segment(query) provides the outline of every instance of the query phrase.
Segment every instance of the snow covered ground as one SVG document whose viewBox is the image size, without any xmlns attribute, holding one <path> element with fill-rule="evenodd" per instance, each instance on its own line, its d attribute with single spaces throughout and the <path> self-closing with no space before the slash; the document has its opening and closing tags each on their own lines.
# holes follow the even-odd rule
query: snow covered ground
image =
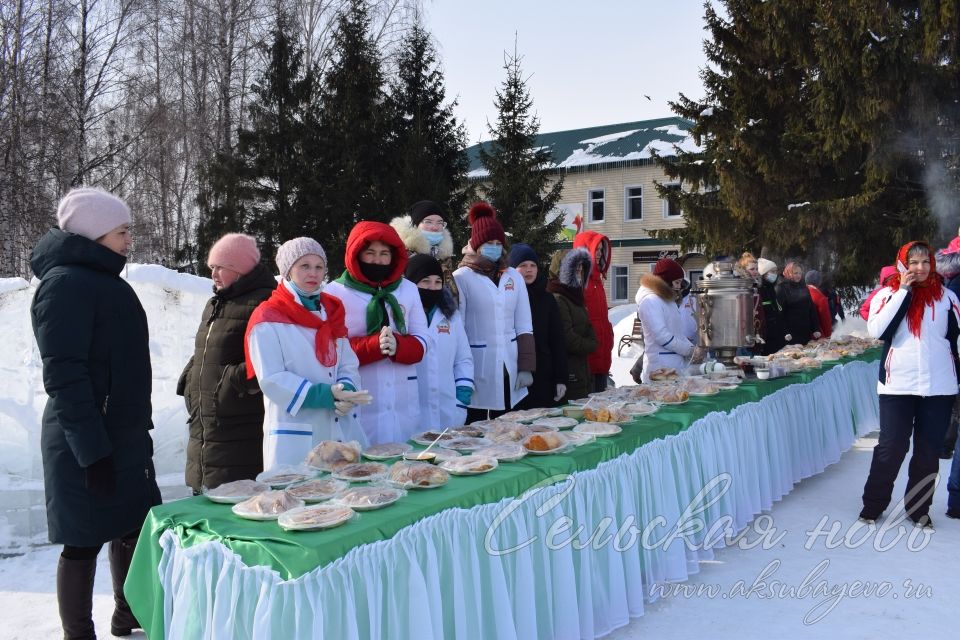
<svg viewBox="0 0 960 640">
<path fill-rule="evenodd" d="M 608 637 L 617 640 L 683 635 L 719 638 L 769 638 L 775 629 L 784 638 L 851 638 L 908 633 L 931 638 L 948 637 L 948 618 L 956 599 L 956 578 L 952 569 L 960 541 L 960 522 L 944 517 L 946 493 L 940 486 L 931 513 L 939 529 L 927 540 L 907 525 L 896 543 L 899 527 L 872 535 L 854 527 L 874 439 L 867 437 L 822 475 L 804 481 L 760 522 L 784 535 L 770 544 L 744 548 L 732 546 L 701 566 L 701 574 L 646 608 L 646 614 Z M 55 593 L 55 573 L 59 548 L 47 544 L 39 452 L 39 420 L 45 400 L 38 356 L 30 328 L 29 305 L 36 285 L 20 279 L 0 279 L 0 326 L 5 328 L 0 356 L 0 498 L 0 611 L 4 611 L 0 640 L 57 638 L 60 634 Z M 210 280 L 175 273 L 158 266 L 130 265 L 126 275 L 146 309 L 150 323 L 153 366 L 156 464 L 166 500 L 186 495 L 182 480 L 186 434 L 183 401 L 173 393 L 178 375 L 189 356 L 200 313 L 210 293 Z M 101 636 L 108 637 L 112 598 L 106 554 L 101 555 L 94 601 L 94 617 Z M 632 346 L 613 358 L 612 376 L 618 385 L 631 383 L 629 371 L 641 348 Z M 633 327 L 634 304 L 612 308 L 610 316 L 615 328 L 614 345 Z M 825 531 L 837 522 L 834 540 L 810 534 L 825 517 Z M 859 316 L 842 327 L 844 332 L 863 328 Z M 905 480 L 901 475 L 894 493 L 902 493 Z M 950 464 L 943 460 L 940 468 L 945 479 Z"/>
</svg>

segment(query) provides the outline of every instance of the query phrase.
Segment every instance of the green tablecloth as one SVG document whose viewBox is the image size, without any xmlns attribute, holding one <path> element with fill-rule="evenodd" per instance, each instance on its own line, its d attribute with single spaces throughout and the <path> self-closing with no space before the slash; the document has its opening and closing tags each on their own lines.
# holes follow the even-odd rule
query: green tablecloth
<svg viewBox="0 0 960 640">
<path fill-rule="evenodd" d="M 755 401 L 791 384 L 809 382 L 836 365 L 825 365 L 823 369 L 806 371 L 775 380 L 746 381 L 737 388 L 714 396 L 692 398 L 683 405 L 661 407 L 655 415 L 640 418 L 624 426 L 622 434 L 579 447 L 564 455 L 528 456 L 520 461 L 503 464 L 493 473 L 472 477 L 452 477 L 446 487 L 409 492 L 407 497 L 385 509 L 365 513 L 345 526 L 320 532 L 285 532 L 274 522 L 256 522 L 240 519 L 232 514 L 229 505 L 214 504 L 201 497 L 186 499 L 154 507 L 145 522 L 126 583 L 125 592 L 133 610 L 151 637 L 163 637 L 163 594 L 157 571 L 162 553 L 158 540 L 165 530 L 173 530 L 184 548 L 208 541 L 216 541 L 236 553 L 247 566 L 265 566 L 275 570 L 285 579 L 295 578 L 344 556 L 352 549 L 368 543 L 392 537 L 399 530 L 424 518 L 450 508 L 467 508 L 519 495 L 542 480 L 556 475 L 591 469 L 603 462 L 633 451 L 650 441 L 679 433 L 711 411 L 727 412 L 742 404 Z M 846 358 L 835 364 L 858 360 L 874 360 L 878 355 L 872 350 L 856 358 Z"/>
</svg>

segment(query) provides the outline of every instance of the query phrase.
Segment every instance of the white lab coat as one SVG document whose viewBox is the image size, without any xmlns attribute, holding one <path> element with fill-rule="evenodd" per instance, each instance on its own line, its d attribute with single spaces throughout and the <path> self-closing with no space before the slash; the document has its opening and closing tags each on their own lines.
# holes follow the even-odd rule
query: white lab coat
<svg viewBox="0 0 960 640">
<path fill-rule="evenodd" d="M 429 325 L 430 349 L 422 361 L 416 365 L 419 387 L 421 422 L 424 429 L 436 430 L 465 424 L 467 406 L 459 404 L 456 397 L 456 386 L 475 388 L 473 359 L 461 315 L 457 310 L 449 319 L 437 308 Z"/>
<path fill-rule="evenodd" d="M 905 313 L 893 335 L 891 344 L 881 364 L 883 381 L 878 381 L 878 394 L 929 396 L 958 394 L 958 381 L 949 342 L 947 338 L 948 317 L 952 314 L 955 320 L 960 322 L 960 309 L 957 298 L 952 291 L 944 287 L 944 295 L 933 307 L 925 307 L 919 338 L 910 333 Z M 883 287 L 871 300 L 867 329 L 871 337 L 880 338 L 894 319 L 905 300 L 907 292 L 902 288 L 895 292 L 890 287 Z"/>
<path fill-rule="evenodd" d="M 640 380 L 645 383 L 650 382 L 649 374 L 660 368 L 671 368 L 681 371 L 686 362 L 686 358 L 692 354 L 694 346 L 684 334 L 684 329 L 679 309 L 673 300 L 666 300 L 646 286 L 641 286 L 635 296 L 642 325 L 644 338 L 643 371 Z"/>
<path fill-rule="evenodd" d="M 499 285 L 495 285 L 491 279 L 467 267 L 461 267 L 453 273 L 459 293 L 460 309 L 473 358 L 476 387 L 470 408 L 501 410 L 512 408 L 528 394 L 526 387 L 516 389 L 518 354 L 517 335 L 533 333 L 531 312 L 525 282 L 517 270 L 508 267 L 500 276 Z M 503 399 L 504 368 L 506 368 L 510 381 L 510 404 L 505 408 Z"/>
<path fill-rule="evenodd" d="M 316 359 L 315 344 L 316 330 L 298 325 L 267 322 L 261 322 L 254 327 L 248 339 L 251 361 L 263 394 L 265 407 L 263 453 L 264 469 L 270 469 L 278 465 L 303 463 L 311 448 L 323 440 L 359 441 L 363 446 L 367 443 L 356 417 L 356 411 L 345 417 L 337 417 L 333 409 L 305 408 L 301 407 L 312 383 L 338 384 L 343 383 L 360 388 L 359 364 L 347 338 L 337 339 L 337 363 L 332 367 L 325 367 Z M 325 319 L 325 311 L 312 312 Z"/>
<path fill-rule="evenodd" d="M 361 366 L 361 372 L 365 390 L 369 391 L 373 399 L 370 404 L 359 407 L 359 421 L 371 444 L 387 442 L 402 442 L 421 429 L 417 370 L 415 365 L 398 363 L 388 358 Z M 428 350 L 428 329 L 425 315 L 416 286 L 403 278 L 399 286 L 393 293 L 402 309 L 406 325 L 407 334 L 416 337 L 422 344 L 426 354 Z M 333 281 L 324 290 L 329 294 L 338 297 L 344 304 L 346 315 L 345 321 L 349 337 L 366 336 L 366 307 L 373 296 Z M 389 304 L 387 310 L 391 328 L 396 332 L 396 325 Z"/>
</svg>

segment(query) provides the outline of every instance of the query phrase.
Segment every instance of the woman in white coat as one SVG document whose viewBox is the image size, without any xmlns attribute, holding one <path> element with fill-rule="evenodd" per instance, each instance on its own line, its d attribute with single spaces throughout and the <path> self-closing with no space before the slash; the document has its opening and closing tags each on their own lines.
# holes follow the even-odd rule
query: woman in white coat
<svg viewBox="0 0 960 640">
<path fill-rule="evenodd" d="M 651 380 L 650 375 L 658 369 L 669 368 L 680 371 L 694 350 L 694 345 L 685 334 L 680 312 L 675 300 L 684 276 L 683 268 L 675 260 L 664 258 L 656 262 L 651 273 L 642 276 L 641 285 L 636 295 L 639 316 L 642 324 L 644 340 L 643 369 L 641 377 L 642 382 L 647 383 Z"/>
<path fill-rule="evenodd" d="M 913 452 L 909 466 L 904 506 L 907 516 L 919 526 L 933 528 L 928 513 L 936 483 L 940 452 L 958 389 L 957 369 L 957 339 L 960 334 L 960 321 L 957 297 L 943 285 L 941 276 L 937 274 L 934 253 L 926 243 L 912 242 L 902 246 L 897 258 L 899 273 L 891 277 L 872 299 L 867 324 L 868 334 L 883 341 L 878 384 L 880 419 L 880 434 L 864 489 L 861 520 L 873 522 L 885 511 L 891 500 L 894 483 L 912 440 Z"/>
<path fill-rule="evenodd" d="M 346 268 L 342 275 L 327 287 L 327 292 L 341 300 L 345 308 L 345 321 L 351 344 L 359 360 L 364 385 L 374 398 L 372 403 L 362 408 L 359 415 L 361 425 L 371 444 L 404 441 L 420 429 L 419 391 L 416 364 L 420 362 L 428 348 L 428 329 L 425 315 L 416 286 L 402 277 L 408 260 L 406 250 L 396 231 L 387 224 L 363 220 L 352 229 L 347 242 L 344 260 Z"/>
<path fill-rule="evenodd" d="M 467 253 L 453 275 L 459 292 L 460 308 L 473 357 L 476 386 L 467 419 L 471 422 L 500 414 L 512 408 L 526 396 L 536 368 L 536 358 L 532 319 L 525 282 L 519 272 L 507 265 L 504 253 L 505 235 L 492 206 L 485 202 L 476 202 L 468 211 L 468 220 L 472 226 L 469 247 L 474 253 Z"/>
<path fill-rule="evenodd" d="M 432 256 L 421 254 L 410 257 L 405 273 L 406 278 L 416 284 L 428 320 L 430 344 L 426 356 L 416 365 L 417 369 L 420 397 L 421 423 L 424 428 L 436 430 L 465 424 L 467 412 L 475 385 L 474 378 L 473 361 L 462 318 L 458 312 L 456 302 L 449 290 L 443 284 L 443 269 L 441 263 Z"/>
<path fill-rule="evenodd" d="M 310 238 L 301 237 L 286 242 L 279 248 L 276 259 L 282 279 L 272 295 L 255 309 L 247 326 L 244 343 L 248 378 L 256 375 L 263 393 L 265 407 L 263 453 L 264 470 L 281 465 L 302 463 L 312 447 L 322 440 L 365 440 L 356 422 L 354 405 L 369 402 L 369 394 L 356 391 L 359 386 L 358 361 L 347 339 L 343 306 L 338 299 L 322 291 L 326 267 L 326 255 L 320 244 Z"/>
</svg>

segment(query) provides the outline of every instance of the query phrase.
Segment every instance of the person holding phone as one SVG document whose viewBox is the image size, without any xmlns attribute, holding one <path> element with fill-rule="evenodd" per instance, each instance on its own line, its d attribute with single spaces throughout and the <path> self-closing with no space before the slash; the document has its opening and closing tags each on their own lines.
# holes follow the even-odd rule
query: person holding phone
<svg viewBox="0 0 960 640">
<path fill-rule="evenodd" d="M 957 357 L 960 332 L 960 301 L 943 283 L 942 277 L 936 272 L 935 257 L 929 245 L 923 242 L 910 242 L 902 247 L 897 257 L 898 272 L 872 299 L 867 325 L 869 335 L 883 341 L 878 384 L 880 419 L 880 434 L 864 489 L 860 517 L 865 522 L 874 522 L 887 508 L 891 500 L 894 483 L 912 440 L 913 452 L 909 467 L 905 499 L 906 516 L 919 526 L 932 528 L 933 524 L 928 513 L 936 483 L 940 452 L 954 402 L 958 392 Z"/>
</svg>

